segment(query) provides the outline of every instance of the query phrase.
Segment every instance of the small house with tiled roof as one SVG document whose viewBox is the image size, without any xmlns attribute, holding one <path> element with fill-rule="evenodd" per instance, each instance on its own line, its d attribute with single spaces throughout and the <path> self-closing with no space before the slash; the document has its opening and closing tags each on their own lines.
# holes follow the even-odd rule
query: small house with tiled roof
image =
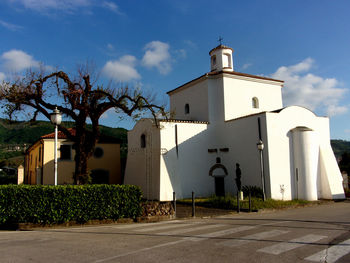
<svg viewBox="0 0 350 263">
<path fill-rule="evenodd" d="M 144 193 L 144 197 L 163 201 L 172 200 L 174 191 L 177 198 L 189 198 L 193 192 L 198 196 L 237 194 L 236 175 L 236 164 L 240 165 L 242 186 L 259 186 L 268 198 L 289 200 L 294 199 L 316 200 L 321 199 L 341 199 L 345 197 L 342 185 L 342 178 L 330 144 L 329 125 L 329 118 L 317 116 L 309 110 L 299 106 L 283 107 L 282 96 L 283 81 L 265 77 L 236 72 L 233 65 L 233 49 L 222 44 L 209 51 L 211 71 L 167 93 L 170 99 L 170 111 L 173 115 L 173 120 L 160 120 L 157 126 L 152 119 L 141 119 L 128 134 L 128 155 L 125 179 L 125 183 L 139 185 Z"/>
<path fill-rule="evenodd" d="M 25 168 L 24 183 L 29 184 L 33 184 L 54 185 L 54 143 L 55 133 L 51 133 L 42 136 L 26 150 L 25 159 Z M 116 139 L 104 136 L 102 136 L 96 145 L 93 155 L 88 161 L 88 168 L 90 172 L 92 183 L 122 184 L 120 157 L 120 142 Z M 58 135 L 58 184 L 73 184 L 73 176 L 75 169 L 73 142 L 67 138 L 67 136 L 59 130 Z M 72 128 L 68 131 L 74 136 L 75 134 L 75 129 Z"/>
</svg>

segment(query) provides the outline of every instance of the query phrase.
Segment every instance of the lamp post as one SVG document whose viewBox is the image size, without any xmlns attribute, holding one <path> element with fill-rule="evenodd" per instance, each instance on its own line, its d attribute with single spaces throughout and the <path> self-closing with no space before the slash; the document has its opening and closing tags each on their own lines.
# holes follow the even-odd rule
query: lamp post
<svg viewBox="0 0 350 263">
<path fill-rule="evenodd" d="M 58 131 L 58 125 L 62 124 L 61 123 L 62 118 L 62 114 L 60 112 L 56 107 L 54 111 L 50 115 L 51 122 L 55 125 L 55 132 L 54 151 L 54 185 L 57 185 L 57 149 Z"/>
<path fill-rule="evenodd" d="M 262 186 L 263 196 L 263 200 L 264 202 L 266 198 L 265 193 L 265 184 L 264 171 L 263 158 L 263 154 L 264 144 L 262 140 L 259 140 L 258 144 L 257 142 L 257 147 L 260 153 L 260 164 L 261 178 Z"/>
</svg>

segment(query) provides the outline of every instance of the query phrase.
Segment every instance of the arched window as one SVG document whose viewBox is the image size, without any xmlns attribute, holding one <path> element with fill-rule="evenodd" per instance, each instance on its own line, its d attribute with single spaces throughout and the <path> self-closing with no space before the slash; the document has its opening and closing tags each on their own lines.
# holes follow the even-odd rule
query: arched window
<svg viewBox="0 0 350 263">
<path fill-rule="evenodd" d="M 255 98 L 252 98 L 252 107 L 255 108 L 259 108 L 259 101 L 257 97 L 253 97 Z"/>
<path fill-rule="evenodd" d="M 227 53 L 225 53 L 223 57 L 223 67 L 226 68 L 232 68 L 231 61 L 231 55 Z"/>
<path fill-rule="evenodd" d="M 142 134 L 140 139 L 141 141 L 140 140 L 141 144 L 141 148 L 146 148 L 146 138 L 145 134 Z"/>
<path fill-rule="evenodd" d="M 216 57 L 214 54 L 211 59 L 212 63 L 212 66 L 215 66 L 216 64 Z"/>
<path fill-rule="evenodd" d="M 190 108 L 189 104 L 186 104 L 185 107 L 185 114 L 189 114 L 190 112 Z"/>
</svg>

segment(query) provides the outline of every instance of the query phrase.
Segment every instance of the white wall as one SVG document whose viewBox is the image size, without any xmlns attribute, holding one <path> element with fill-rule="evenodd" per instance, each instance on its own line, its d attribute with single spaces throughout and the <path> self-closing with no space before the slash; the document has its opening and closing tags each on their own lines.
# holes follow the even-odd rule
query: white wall
<svg viewBox="0 0 350 263">
<path fill-rule="evenodd" d="M 325 117 L 318 117 L 310 111 L 304 108 L 296 106 L 292 106 L 284 109 L 278 113 L 266 113 L 267 135 L 267 141 L 265 144 L 268 148 L 268 154 L 270 170 L 269 173 L 271 185 L 270 187 L 272 199 L 284 199 L 288 200 L 296 198 L 295 174 L 295 170 L 298 160 L 294 160 L 294 151 L 298 151 L 293 146 L 292 130 L 298 127 L 305 127 L 315 132 L 313 146 L 316 142 L 318 148 L 330 149 L 329 124 L 329 119 Z M 321 176 L 322 164 L 326 167 L 333 167 L 337 166 L 333 153 L 328 155 L 327 159 L 321 160 L 319 155 L 317 159 L 318 163 L 309 164 L 317 167 L 317 181 L 321 180 Z M 332 179 L 335 191 L 340 191 L 337 185 L 341 183 L 341 175 L 339 169 L 331 169 L 333 173 L 328 173 L 327 177 Z M 323 190 L 318 187 L 317 191 L 318 198 L 327 198 L 322 195 Z M 281 192 L 281 186 L 285 186 L 284 197 Z M 340 196 L 345 193 L 333 193 L 331 194 Z M 309 155 L 311 163 L 316 161 Z"/>
<path fill-rule="evenodd" d="M 219 74 L 201 78 L 200 80 L 188 84 L 176 91 L 170 93 L 170 109 L 171 113 L 175 113 L 174 119 L 206 121 L 215 122 L 221 122 L 248 115 L 265 111 L 270 111 L 282 108 L 282 97 L 281 93 L 282 83 L 267 80 L 263 80 L 229 74 Z M 255 96 L 259 102 L 259 108 L 252 108 L 252 100 Z M 190 114 L 185 114 L 185 105 L 190 104 Z"/>
<path fill-rule="evenodd" d="M 221 124 L 225 123 L 224 122 L 224 105 L 223 80 L 222 75 L 217 75 L 207 80 L 208 86 L 208 112 L 209 122 L 214 125 Z"/>
<path fill-rule="evenodd" d="M 153 120 L 149 119 L 141 119 L 132 130 L 128 132 L 128 151 L 127 164 L 126 166 L 124 183 L 140 186 L 145 198 L 159 200 L 160 184 L 159 170 L 160 168 L 160 133 L 158 128 L 154 124 Z M 142 134 L 145 134 L 146 138 L 146 147 L 141 149 L 141 143 L 140 139 Z"/>
<path fill-rule="evenodd" d="M 161 162 L 161 172 L 160 187 L 161 185 L 160 201 L 172 200 L 172 194 L 175 190 L 178 199 L 190 197 L 193 190 L 198 196 L 208 196 L 214 192 L 213 179 L 209 175 L 209 171 L 211 163 L 208 158 L 206 129 L 208 124 L 161 122 L 161 147 L 162 151 Z M 178 151 L 176 151 L 175 128 L 177 132 Z"/>
<path fill-rule="evenodd" d="M 191 120 L 208 121 L 208 94 L 207 81 L 204 76 L 203 79 L 187 86 L 178 91 L 175 91 L 169 94 L 170 98 L 170 110 L 171 114 L 174 114 L 173 118 L 183 120 Z M 185 105 L 189 103 L 190 110 L 190 114 L 185 114 Z"/>
<path fill-rule="evenodd" d="M 318 163 L 319 155 L 319 140 L 317 132 L 313 130 L 303 127 L 299 127 L 292 130 L 292 145 L 293 157 L 294 161 L 292 166 L 294 167 L 294 172 L 290 173 L 290 177 L 294 179 L 295 195 L 297 199 L 309 200 L 310 201 L 318 199 L 317 186 Z M 291 184 L 294 182 L 291 180 Z"/>
<path fill-rule="evenodd" d="M 282 97 L 281 93 L 282 83 L 256 79 L 233 75 L 225 74 L 223 86 L 224 88 L 224 99 L 225 121 L 240 117 L 264 111 L 270 111 L 282 108 Z M 259 108 L 257 109 L 252 107 L 252 100 L 255 96 L 259 102 Z"/>
<path fill-rule="evenodd" d="M 228 168 L 233 174 L 235 169 L 235 163 L 239 163 L 242 171 L 242 186 L 256 186 L 262 188 L 260 162 L 260 154 L 257 147 L 259 140 L 258 118 L 261 118 L 261 129 L 264 142 L 266 134 L 265 129 L 265 116 L 262 114 L 261 114 L 226 122 L 225 126 L 222 130 L 222 134 L 220 137 L 226 140 L 225 146 L 229 148 L 229 155 L 227 156 Z M 269 169 L 266 148 L 263 152 L 265 176 L 269 175 L 268 171 Z M 235 179 L 235 173 L 231 176 Z M 236 187 L 234 184 L 234 191 L 236 191 Z"/>
</svg>

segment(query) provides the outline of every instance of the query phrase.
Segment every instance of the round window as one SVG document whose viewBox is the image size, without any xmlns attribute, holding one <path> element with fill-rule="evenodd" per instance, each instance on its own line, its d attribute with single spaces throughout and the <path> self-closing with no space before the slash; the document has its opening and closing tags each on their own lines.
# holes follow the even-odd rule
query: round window
<svg viewBox="0 0 350 263">
<path fill-rule="evenodd" d="M 104 152 L 102 148 L 98 147 L 96 147 L 94 153 L 94 157 L 97 158 L 101 158 L 103 156 Z"/>
</svg>

